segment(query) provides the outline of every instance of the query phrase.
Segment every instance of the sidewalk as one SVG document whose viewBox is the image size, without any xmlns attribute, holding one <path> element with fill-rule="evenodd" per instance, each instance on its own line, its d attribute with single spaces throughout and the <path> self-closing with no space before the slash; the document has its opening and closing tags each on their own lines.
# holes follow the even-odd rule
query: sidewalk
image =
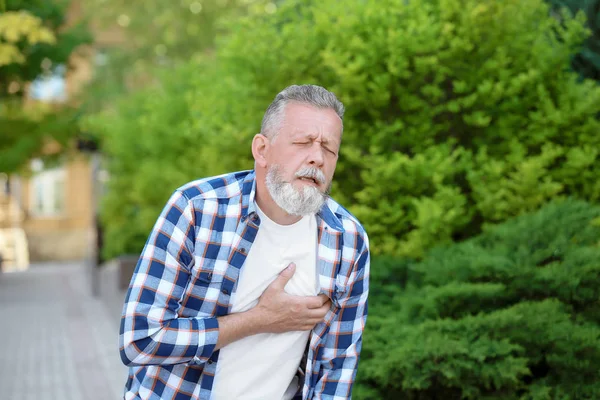
<svg viewBox="0 0 600 400">
<path fill-rule="evenodd" d="M 29 400 L 61 399 L 114 400 L 121 399 L 126 376 L 126 368 L 120 361 L 118 350 L 118 316 L 103 303 L 91 296 L 91 286 L 87 268 L 80 264 L 43 264 L 32 266 L 29 271 L 0 274 L 0 399 Z"/>
</svg>

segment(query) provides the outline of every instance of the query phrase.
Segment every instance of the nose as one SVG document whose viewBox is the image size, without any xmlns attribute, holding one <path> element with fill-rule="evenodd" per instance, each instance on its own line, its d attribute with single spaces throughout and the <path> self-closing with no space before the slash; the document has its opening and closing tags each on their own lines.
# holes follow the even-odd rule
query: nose
<svg viewBox="0 0 600 400">
<path fill-rule="evenodd" d="M 311 150 L 309 156 L 309 164 L 319 167 L 323 166 L 324 160 L 324 156 L 323 152 L 324 150 L 320 144 L 320 143 L 316 142 L 312 144 Z"/>
</svg>

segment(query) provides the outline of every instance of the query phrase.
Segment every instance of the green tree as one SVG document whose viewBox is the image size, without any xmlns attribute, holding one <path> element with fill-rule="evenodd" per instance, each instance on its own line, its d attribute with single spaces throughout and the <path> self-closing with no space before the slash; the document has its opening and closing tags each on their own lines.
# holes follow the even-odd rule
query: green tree
<svg viewBox="0 0 600 400">
<path fill-rule="evenodd" d="M 140 162 L 159 163 L 154 172 L 134 169 L 127 174 L 114 170 L 114 186 L 135 182 L 135 201 L 115 198 L 111 204 L 123 213 L 137 212 L 140 216 L 138 238 L 148 229 L 170 191 L 184 180 L 237 167 L 252 168 L 249 146 L 252 135 L 258 131 L 262 113 L 277 92 L 291 83 L 316 83 L 332 89 L 347 106 L 344 137 L 333 194 L 364 222 L 371 236 L 374 253 L 419 256 L 433 245 L 476 235 L 486 223 L 496 223 L 538 208 L 554 197 L 571 195 L 594 201 L 600 199 L 598 168 L 600 89 L 592 80 L 581 81 L 568 66 L 587 34 L 581 15 L 574 18 L 565 13 L 561 22 L 550 16 L 549 6 L 541 0 L 512 1 L 392 0 L 353 2 L 352 6 L 336 1 L 289 1 L 280 4 L 275 13 L 256 12 L 230 23 L 231 34 L 219 41 L 214 56 L 168 72 L 161 85 L 142 96 L 133 96 L 104 116 L 95 118 L 95 127 L 115 149 L 122 142 L 133 142 L 145 151 L 111 154 L 113 164 Z M 170 126 L 154 118 L 157 112 L 177 119 Z M 164 181 L 164 176 L 178 176 L 158 191 L 152 181 Z M 131 240 L 129 251 L 138 252 L 143 242 Z M 179 157 L 171 165 L 169 157 Z M 122 241 L 115 231 L 114 241 Z"/>
<path fill-rule="evenodd" d="M 43 43 L 48 44 L 54 44 L 56 39 L 52 31 L 42 25 L 42 21 L 36 17 L 27 12 L 5 12 L 5 6 L 3 3 L 2 8 L 3 13 L 0 16 L 0 36 L 3 40 L 0 44 L 0 66 L 5 66 L 13 64 L 24 64 L 27 59 L 17 44 L 22 41 L 26 41 L 28 45 L 32 46 Z M 3 90 L 8 91 L 7 87 Z M 5 84 L 2 86 L 9 86 Z"/>
<path fill-rule="evenodd" d="M 231 106 L 228 95 L 244 99 L 250 97 L 252 89 L 243 83 L 240 76 L 235 79 L 222 79 L 223 69 L 210 61 L 201 63 L 187 63 L 168 71 L 162 71 L 157 75 L 161 83 L 132 93 L 118 101 L 104 112 L 86 117 L 83 127 L 88 131 L 95 132 L 100 137 L 102 150 L 106 156 L 106 166 L 111 177 L 101 207 L 101 214 L 106 236 L 104 251 L 107 258 L 126 253 L 138 253 L 156 219 L 156 215 L 174 188 L 186 182 L 201 177 L 248 168 L 247 143 L 248 130 L 238 131 L 238 124 L 222 122 L 234 115 L 251 122 L 257 111 L 241 103 Z M 201 96 L 197 92 L 213 85 L 220 90 Z M 260 128 L 260 121 L 254 121 L 255 131 Z"/>
<path fill-rule="evenodd" d="M 137 0 L 113 0 L 109 2 L 101 0 L 91 0 L 88 5 L 88 13 L 102 28 L 109 29 L 120 28 L 126 40 L 124 48 L 115 50 L 126 54 L 130 59 L 142 64 L 152 64 L 171 63 L 196 57 L 200 53 L 214 48 L 215 40 L 218 34 L 226 32 L 221 22 L 223 18 L 228 19 L 243 15 L 250 10 L 271 10 L 272 2 L 260 0 L 182 0 L 174 3 L 152 0 L 147 1 Z"/>
<path fill-rule="evenodd" d="M 23 105 L 27 84 L 38 77 L 49 72 L 56 65 L 67 65 L 69 57 L 78 46 L 91 42 L 91 36 L 83 23 L 64 28 L 68 1 L 23 0 L 8 0 L 5 11 L 0 11 L 0 171 L 11 172 L 22 166 L 24 162 L 40 151 L 44 143 L 50 138 L 64 144 L 76 133 L 74 121 L 76 115 L 75 111 L 65 107 L 60 108 L 44 106 L 25 109 Z"/>
<path fill-rule="evenodd" d="M 468 237 L 479 232 L 484 222 L 496 223 L 526 211 L 534 210 L 555 196 L 574 195 L 593 200 L 600 198 L 596 175 L 600 102 L 600 90 L 593 81 L 580 81 L 568 68 L 571 58 L 588 35 L 581 15 L 574 18 L 565 13 L 561 22 L 550 16 L 548 5 L 538 0 L 494 2 L 490 1 L 427 0 L 411 1 L 356 2 L 351 7 L 339 2 L 285 2 L 276 14 L 250 18 L 236 24 L 237 31 L 218 51 L 222 64 L 230 66 L 235 75 L 247 76 L 253 91 L 252 98 L 243 100 L 244 107 L 265 106 L 276 91 L 293 82 L 314 82 L 330 88 L 347 104 L 344 138 L 335 193 L 368 226 L 375 252 L 418 256 L 434 244 Z M 247 119 L 240 119 L 239 129 L 251 133 Z"/>
<path fill-rule="evenodd" d="M 554 10 L 559 12 L 562 9 L 566 8 L 573 14 L 580 12 L 584 12 L 587 20 L 586 23 L 591 32 L 591 36 L 585 42 L 581 51 L 574 55 L 572 62 L 573 68 L 584 77 L 600 81 L 600 1 L 596 0 L 548 0 Z"/>
<path fill-rule="evenodd" d="M 373 275 L 369 317 L 359 372 L 359 384 L 355 392 L 356 399 L 523 399 L 596 399 L 600 394 L 599 376 L 600 356 L 600 315 L 597 298 L 600 293 L 600 208 L 580 201 L 570 200 L 550 203 L 534 214 L 510 220 L 466 242 L 435 248 L 420 262 L 406 260 L 395 263 L 374 258 L 372 268 L 379 273 Z M 402 287 L 389 282 L 386 275 L 404 277 Z"/>
<path fill-rule="evenodd" d="M 171 70 L 181 63 L 212 56 L 217 37 L 227 31 L 223 23 L 251 12 L 270 12 L 275 5 L 269 0 L 182 0 L 175 3 L 156 0 L 112 0 L 108 2 L 101 0 L 90 0 L 86 6 L 87 13 L 102 29 L 119 33 L 121 37 L 119 45 L 107 43 L 99 49 L 102 53 L 103 62 L 96 70 L 95 79 L 88 89 L 84 105 L 84 113 L 94 113 L 112 105 L 122 97 L 134 91 L 157 83 L 157 77 L 164 75 L 163 71 Z"/>
</svg>

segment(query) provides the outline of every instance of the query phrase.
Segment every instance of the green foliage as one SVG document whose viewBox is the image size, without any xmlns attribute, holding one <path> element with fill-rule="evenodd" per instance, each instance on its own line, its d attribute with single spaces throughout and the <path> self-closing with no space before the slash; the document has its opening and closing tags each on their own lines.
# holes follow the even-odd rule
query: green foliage
<svg viewBox="0 0 600 400">
<path fill-rule="evenodd" d="M 374 253 L 420 257 L 429 247 L 476 235 L 486 223 L 496 223 L 538 208 L 553 197 L 573 196 L 593 201 L 600 199 L 599 158 L 600 134 L 600 88 L 592 81 L 582 81 L 568 67 L 587 35 L 582 16 L 572 17 L 565 12 L 560 20 L 550 16 L 549 6 L 541 0 L 482 1 L 470 0 L 388 0 L 355 2 L 290 0 L 279 4 L 274 14 L 258 11 L 227 24 L 229 35 L 219 38 L 214 56 L 168 72 L 161 87 L 127 99 L 111 112 L 95 117 L 92 129 L 115 143 L 108 148 L 116 193 L 110 207 L 135 210 L 146 216 L 133 228 L 138 238 L 144 237 L 168 195 L 184 179 L 238 168 L 252 168 L 250 141 L 259 128 L 262 114 L 276 93 L 291 83 L 316 83 L 333 90 L 347 106 L 344 137 L 332 195 L 358 216 L 369 232 Z M 144 241 L 138 240 L 123 245 L 123 235 L 116 229 L 106 239 L 121 251 L 138 252 Z M 112 151 L 131 142 L 143 142 L 144 152 Z M 148 163 L 159 164 L 147 169 L 117 170 L 118 163 L 144 165 Z M 123 186 L 137 192 L 130 197 L 121 195 Z M 107 213 L 106 225 L 115 223 Z M 147 155 L 160 154 L 160 160 Z M 167 86 L 181 88 L 164 91 Z"/>
<path fill-rule="evenodd" d="M 550 203 L 537 213 L 520 217 L 490 229 L 481 235 L 463 243 L 432 249 L 420 263 L 401 260 L 393 267 L 390 259 L 374 258 L 370 311 L 359 375 L 359 384 L 354 393 L 356 399 L 596 399 L 600 393 L 600 312 L 598 300 L 600 289 L 600 225 L 591 223 L 600 216 L 600 208 L 575 200 Z M 395 272 L 402 276 L 403 288 L 388 280 Z M 377 295 L 383 290 L 387 296 Z"/>
<path fill-rule="evenodd" d="M 7 26 L 7 34 L 12 37 L 19 36 L 19 40 L 9 42 L 16 46 L 19 57 L 23 62 L 14 62 L 6 64 L 0 63 L 0 102 L 15 96 L 20 97 L 24 95 L 25 84 L 33 80 L 45 72 L 43 61 L 48 60 L 50 65 L 67 64 L 69 57 L 79 45 L 92 43 L 92 38 L 84 22 L 65 27 L 66 15 L 71 0 L 7 0 L 7 13 L 0 15 L 1 19 L 9 16 L 15 20 L 23 20 Z M 14 24 L 20 24 L 17 31 Z M 17 35 L 18 31 L 22 35 Z M 22 36 L 28 32 L 27 36 Z"/>
<path fill-rule="evenodd" d="M 106 246 L 103 250 L 108 257 L 125 253 L 138 253 L 156 219 L 156 213 L 164 204 L 173 189 L 190 180 L 245 168 L 248 156 L 239 159 L 238 155 L 248 152 L 247 144 L 243 141 L 249 131 L 238 132 L 232 123 L 221 123 L 234 115 L 239 119 L 245 118 L 248 122 L 255 113 L 242 103 L 236 105 L 224 104 L 223 94 L 248 96 L 247 88 L 237 80 L 219 80 L 220 68 L 209 63 L 198 65 L 186 64 L 172 71 L 165 71 L 160 75 L 162 84 L 135 93 L 102 114 L 86 119 L 83 127 L 98 134 L 102 139 L 103 150 L 108 155 L 107 166 L 110 174 L 109 189 L 102 203 L 102 219 L 106 227 Z M 209 84 L 220 90 L 209 93 L 202 92 Z M 255 131 L 259 129 L 260 121 L 255 121 Z M 182 81 L 181 76 L 194 77 Z"/>
<path fill-rule="evenodd" d="M 225 33 L 222 21 L 231 20 L 252 10 L 256 12 L 271 12 L 277 7 L 268 0 L 180 0 L 175 3 L 156 0 L 88 0 L 86 4 L 85 12 L 98 25 L 108 31 L 121 34 L 121 46 L 108 43 L 99 43 L 98 47 L 103 54 L 103 63 L 96 68 L 93 83 L 88 86 L 84 106 L 86 113 L 94 113 L 102 110 L 127 94 L 155 83 L 156 78 L 164 75 L 164 71 L 170 71 L 182 62 L 198 62 L 205 57 L 211 57 L 217 35 Z"/>
<path fill-rule="evenodd" d="M 54 44 L 56 39 L 53 33 L 42 25 L 42 21 L 38 18 L 26 12 L 8 12 L 0 14 L 0 66 L 9 65 L 15 63 L 25 63 L 25 56 L 20 50 L 17 44 L 23 40 L 29 45 L 36 45 L 41 43 Z"/>
<path fill-rule="evenodd" d="M 57 154 L 42 154 L 43 143 L 50 138 L 65 149 L 70 145 L 70 141 L 79 133 L 77 112 L 71 108 L 65 107 L 61 109 L 51 109 L 41 106 L 25 111 L 18 103 L 9 106 L 5 104 L 6 116 L 0 115 L 0 172 L 12 172 L 21 169 L 25 162 L 36 156 L 47 158 L 57 157 Z"/>
<path fill-rule="evenodd" d="M 108 2 L 101 0 L 90 0 L 86 6 L 88 14 L 102 27 L 114 29 L 119 26 L 130 43 L 127 49 L 120 49 L 123 53 L 127 52 L 130 60 L 136 60 L 141 63 L 182 60 L 194 57 L 200 52 L 213 47 L 215 36 L 224 30 L 219 22 L 220 18 L 233 18 L 244 13 L 249 9 L 264 11 L 270 9 L 270 2 L 261 0 L 182 0 L 175 3 L 156 0 L 112 0 Z"/>
<path fill-rule="evenodd" d="M 554 10 L 567 9 L 573 14 L 580 12 L 584 12 L 587 18 L 586 25 L 591 30 L 591 36 L 587 39 L 582 48 L 573 58 L 572 65 L 575 70 L 584 77 L 600 81 L 600 1 L 596 0 L 547 0 L 552 5 Z"/>
<path fill-rule="evenodd" d="M 92 38 L 84 22 L 65 27 L 66 15 L 70 1 L 62 0 L 7 0 L 5 13 L 0 13 L 0 171 L 9 173 L 18 170 L 32 157 L 40 155 L 44 144 L 49 140 L 65 145 L 78 133 L 76 111 L 68 107 L 50 107 L 42 105 L 23 107 L 26 85 L 43 74 L 47 73 L 56 65 L 67 64 L 70 56 L 79 45 L 91 43 Z"/>
</svg>

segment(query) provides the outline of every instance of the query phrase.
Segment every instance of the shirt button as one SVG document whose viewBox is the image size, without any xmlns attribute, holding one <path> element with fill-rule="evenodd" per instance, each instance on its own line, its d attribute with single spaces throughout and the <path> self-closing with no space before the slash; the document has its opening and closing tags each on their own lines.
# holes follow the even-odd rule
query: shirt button
<svg viewBox="0 0 600 400">
<path fill-rule="evenodd" d="M 242 254 L 246 254 L 246 252 L 247 252 L 245 248 L 241 248 L 240 251 Z"/>
<path fill-rule="evenodd" d="M 213 364 L 214 361 L 211 359 L 210 359 L 206 362 L 209 364 Z"/>
<path fill-rule="evenodd" d="M 208 273 L 207 278 L 208 280 L 212 280 L 212 273 Z"/>
<path fill-rule="evenodd" d="M 230 294 L 229 293 L 229 291 L 225 288 L 223 288 L 221 292 L 226 295 Z"/>
</svg>

